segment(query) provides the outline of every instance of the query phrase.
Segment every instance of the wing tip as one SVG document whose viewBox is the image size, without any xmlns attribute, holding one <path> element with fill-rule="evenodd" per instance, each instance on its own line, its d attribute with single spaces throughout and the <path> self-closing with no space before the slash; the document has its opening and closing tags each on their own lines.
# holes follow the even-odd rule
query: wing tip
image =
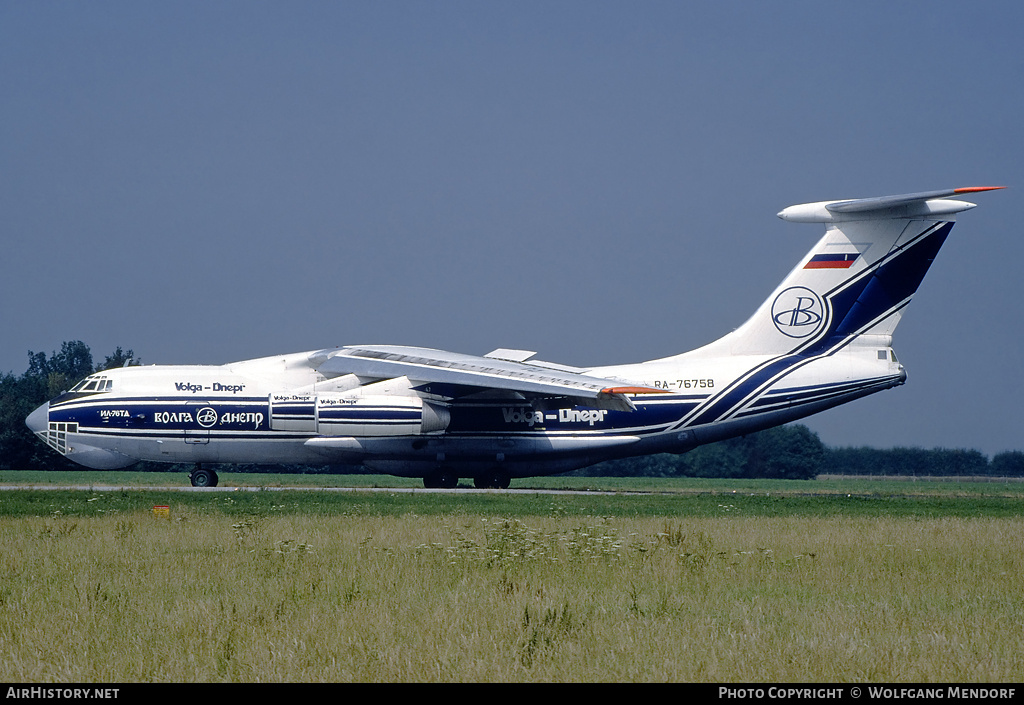
<svg viewBox="0 0 1024 705">
<path fill-rule="evenodd" d="M 641 386 L 623 386 L 621 387 L 609 387 L 601 390 L 601 394 L 619 394 L 628 395 L 651 394 L 663 394 L 666 390 Z"/>
<path fill-rule="evenodd" d="M 1005 189 L 1005 186 L 976 186 L 974 187 L 962 187 L 953 189 L 953 194 L 973 193 Z"/>
</svg>

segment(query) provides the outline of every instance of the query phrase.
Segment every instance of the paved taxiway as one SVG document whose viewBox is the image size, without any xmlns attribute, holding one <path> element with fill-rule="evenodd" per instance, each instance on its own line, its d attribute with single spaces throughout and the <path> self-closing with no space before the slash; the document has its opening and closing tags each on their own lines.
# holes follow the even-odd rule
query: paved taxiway
<svg viewBox="0 0 1024 705">
<path fill-rule="evenodd" d="M 587 490 L 527 489 L 506 489 L 502 490 L 465 488 L 439 489 L 415 488 L 347 487 L 273 486 L 235 486 L 213 487 L 126 485 L 98 485 L 92 484 L 70 485 L 41 485 L 21 484 L 19 485 L 0 485 L 0 491 L 33 490 L 77 490 L 103 492 L 124 491 L 154 491 L 207 492 L 313 491 L 324 492 L 375 492 L 424 494 L 447 493 L 472 494 L 515 494 L 586 495 L 630 495 L 651 493 Z"/>
</svg>

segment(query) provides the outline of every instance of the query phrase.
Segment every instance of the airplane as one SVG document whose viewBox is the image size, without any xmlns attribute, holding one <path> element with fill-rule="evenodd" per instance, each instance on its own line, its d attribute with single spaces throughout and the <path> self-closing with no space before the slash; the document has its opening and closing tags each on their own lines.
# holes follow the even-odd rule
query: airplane
<svg viewBox="0 0 1024 705">
<path fill-rule="evenodd" d="M 479 356 L 408 346 L 352 345 L 208 366 L 132 366 L 97 372 L 27 416 L 26 425 L 53 450 L 90 469 L 121 469 L 142 460 L 195 464 L 189 478 L 194 487 L 216 487 L 219 475 L 203 464 L 242 463 L 360 464 L 379 473 L 422 478 L 426 488 L 453 488 L 465 477 L 481 488 L 508 488 L 512 479 L 561 473 L 610 459 L 657 453 L 684 453 L 698 446 L 780 425 L 904 383 L 908 375 L 892 348 L 892 333 L 960 213 L 976 206 L 956 197 L 1005 187 L 969 187 L 881 197 L 824 201 L 790 206 L 777 214 L 783 221 L 825 224 L 826 233 L 743 325 L 719 339 L 689 352 L 633 364 L 582 368 L 535 360 L 533 351 L 501 348 Z"/>
</svg>

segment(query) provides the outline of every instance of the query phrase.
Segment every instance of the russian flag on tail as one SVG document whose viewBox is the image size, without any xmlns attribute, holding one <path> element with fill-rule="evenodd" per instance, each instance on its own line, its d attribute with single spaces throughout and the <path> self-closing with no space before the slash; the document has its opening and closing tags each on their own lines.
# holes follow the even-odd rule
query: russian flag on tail
<svg viewBox="0 0 1024 705">
<path fill-rule="evenodd" d="M 803 269 L 846 269 L 851 267 L 856 259 L 859 257 L 859 253 L 850 253 L 846 254 L 819 254 L 812 256 Z"/>
</svg>

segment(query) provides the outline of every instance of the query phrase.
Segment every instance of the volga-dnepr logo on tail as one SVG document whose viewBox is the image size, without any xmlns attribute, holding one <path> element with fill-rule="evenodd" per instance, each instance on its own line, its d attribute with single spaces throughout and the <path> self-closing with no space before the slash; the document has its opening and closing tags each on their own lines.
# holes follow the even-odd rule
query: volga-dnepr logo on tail
<svg viewBox="0 0 1024 705">
<path fill-rule="evenodd" d="M 817 332 L 824 321 L 825 312 L 821 298 L 813 290 L 800 286 L 787 289 L 780 293 L 775 299 L 772 306 L 772 318 L 777 329 L 785 335 L 794 338 L 806 338 Z"/>
</svg>

